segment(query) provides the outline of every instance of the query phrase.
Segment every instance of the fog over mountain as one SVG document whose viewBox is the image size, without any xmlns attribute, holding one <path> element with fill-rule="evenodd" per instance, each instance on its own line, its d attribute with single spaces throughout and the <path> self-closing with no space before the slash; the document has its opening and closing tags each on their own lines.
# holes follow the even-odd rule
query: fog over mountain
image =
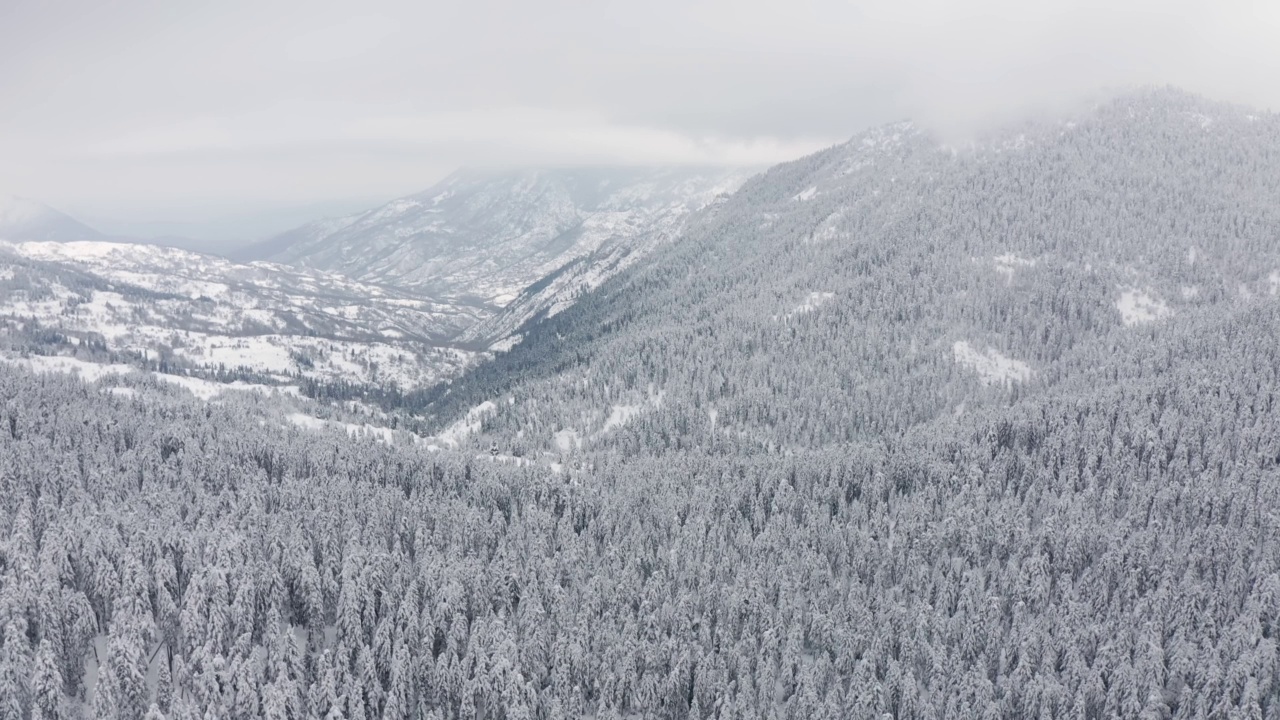
<svg viewBox="0 0 1280 720">
<path fill-rule="evenodd" d="M 0 237 L 58 241 L 98 240 L 105 239 L 104 235 L 69 216 L 54 209 L 38 201 L 21 197 L 0 195 Z"/>
</svg>

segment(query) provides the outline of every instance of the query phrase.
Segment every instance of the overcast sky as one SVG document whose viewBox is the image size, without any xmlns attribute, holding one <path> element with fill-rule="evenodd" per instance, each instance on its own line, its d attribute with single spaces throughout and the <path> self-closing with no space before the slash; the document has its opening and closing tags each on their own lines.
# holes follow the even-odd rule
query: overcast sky
<svg viewBox="0 0 1280 720">
<path fill-rule="evenodd" d="M 493 164 L 768 164 L 845 139 L 866 126 L 911 117 L 953 135 L 1111 87 L 1170 83 L 1220 99 L 1280 110 L 1280 2 L 1245 0 L 977 0 L 723 1 L 483 0 L 337 3 L 222 0 L 202 3 L 0 0 L 0 191 L 37 198 L 113 229 L 199 223 L 234 216 L 262 217 L 352 207 L 424 189 L 458 166 Z"/>
</svg>

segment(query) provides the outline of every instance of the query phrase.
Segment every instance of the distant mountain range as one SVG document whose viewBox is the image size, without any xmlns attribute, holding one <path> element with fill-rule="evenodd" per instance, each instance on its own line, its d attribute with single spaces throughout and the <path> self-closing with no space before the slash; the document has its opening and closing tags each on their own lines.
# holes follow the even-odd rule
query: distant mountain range
<svg viewBox="0 0 1280 720">
<path fill-rule="evenodd" d="M 585 169 L 457 173 L 432 189 L 356 215 L 314 222 L 233 254 L 236 260 L 104 234 L 37 201 L 7 198 L 0 213 L 0 322 L 29 340 L 50 330 L 77 343 L 102 341 L 110 351 L 169 358 L 183 367 L 237 369 L 282 380 L 297 375 L 324 381 L 410 389 L 456 374 L 482 352 L 508 348 L 519 339 L 515 331 L 531 317 L 563 311 L 579 296 L 679 234 L 687 217 L 737 188 L 750 173 L 739 170 L 651 170 Z"/>
<path fill-rule="evenodd" d="M 241 260 L 265 260 L 337 272 L 362 281 L 424 290 L 435 295 L 466 298 L 498 308 L 507 306 L 529 286 L 581 258 L 618 244 L 644 245 L 676 230 L 687 214 L 711 203 L 717 196 L 732 192 L 753 173 L 737 169 L 676 169 L 590 168 L 586 169 L 536 169 L 512 171 L 459 171 L 425 192 L 397 199 L 367 212 L 312 223 L 245 249 L 234 257 Z"/>
<path fill-rule="evenodd" d="M 106 241 L 109 237 L 72 217 L 38 201 L 21 197 L 0 195 L 0 239 L 11 239 L 66 242 L 75 241 Z"/>
</svg>

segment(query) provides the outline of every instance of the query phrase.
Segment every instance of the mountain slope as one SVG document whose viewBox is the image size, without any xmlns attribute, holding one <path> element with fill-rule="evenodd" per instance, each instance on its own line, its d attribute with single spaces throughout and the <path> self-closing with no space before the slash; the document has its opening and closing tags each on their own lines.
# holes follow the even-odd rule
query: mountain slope
<svg viewBox="0 0 1280 720">
<path fill-rule="evenodd" d="M 688 213 L 708 204 L 719 194 L 733 191 L 750 173 L 737 170 L 572 169 L 501 172 L 460 171 L 424 193 L 402 198 L 363 214 L 318 222 L 281 235 L 249 250 L 249 257 L 342 273 L 358 280 L 423 291 L 444 298 L 472 299 L 500 311 L 529 287 L 574 262 L 590 262 L 591 255 L 627 244 L 635 253 L 674 233 Z"/>
<path fill-rule="evenodd" d="M 13 347 L 40 337 L 60 338 L 65 350 L 98 345 L 114 354 L 161 361 L 167 366 L 213 371 L 239 371 L 284 382 L 305 378 L 323 382 L 405 389 L 433 382 L 457 371 L 474 357 L 472 353 L 451 347 L 446 341 L 478 320 L 477 314 L 465 308 L 392 289 L 359 283 L 331 274 L 264 263 L 239 265 L 217 257 L 164 247 L 100 242 L 0 243 L 0 320 Z"/>
<path fill-rule="evenodd" d="M 1168 326 L 1233 307 L 1271 301 L 1280 289 L 1280 123 L 1276 115 L 1212 103 L 1171 89 L 1125 95 L 1077 117 L 1015 129 L 965 149 L 944 147 L 910 124 L 886 126 L 754 178 L 724 203 L 691 219 L 681 244 L 647 259 L 553 319 L 525 327 L 521 346 L 418 400 L 444 423 L 486 400 L 509 396 L 514 402 L 497 404 L 474 443 L 562 450 L 566 435 L 639 452 L 635 433 L 672 443 L 799 448 L 894 436 L 928 421 L 1033 394 L 1106 365 L 1114 347 L 1159 337 Z"/>
<path fill-rule="evenodd" d="M 35 200 L 12 196 L 0 195 L 0 240 L 19 241 L 84 241 L 105 240 L 106 236 L 71 217 Z"/>
</svg>

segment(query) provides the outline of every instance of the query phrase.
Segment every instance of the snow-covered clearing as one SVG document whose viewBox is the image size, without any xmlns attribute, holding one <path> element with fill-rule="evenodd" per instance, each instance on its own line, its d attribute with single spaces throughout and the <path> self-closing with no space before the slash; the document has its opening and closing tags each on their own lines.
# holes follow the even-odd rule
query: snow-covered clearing
<svg viewBox="0 0 1280 720">
<path fill-rule="evenodd" d="M 452 424 L 436 436 L 436 440 L 450 447 L 456 447 L 469 435 L 479 432 L 484 418 L 488 415 L 496 411 L 497 407 L 493 401 L 486 401 L 469 410 L 464 417 Z"/>
<path fill-rule="evenodd" d="M 811 313 L 815 311 L 834 299 L 835 295 L 833 292 L 823 292 L 815 291 L 809 293 L 801 303 L 779 318 L 774 318 L 784 321 L 796 316 Z"/>
<path fill-rule="evenodd" d="M 294 396 L 300 396 L 300 389 L 295 386 L 271 386 L 240 381 L 234 381 L 230 383 L 219 383 L 201 378 L 157 373 L 152 373 L 153 377 L 160 381 L 176 385 L 186 390 L 202 400 L 209 400 L 225 392 L 233 391 L 246 392 L 258 392 L 268 396 L 277 393 Z"/>
<path fill-rule="evenodd" d="M 1131 289 L 1123 292 L 1115 304 L 1121 315 L 1123 323 L 1127 326 L 1153 322 L 1172 314 L 1172 310 L 1162 301 L 1152 296 L 1148 291 L 1139 289 Z"/>
<path fill-rule="evenodd" d="M 966 341 L 956 341 L 953 346 L 954 361 L 977 372 L 983 385 L 999 384 L 1006 385 L 1016 382 L 1024 382 L 1029 381 L 1033 373 L 1030 367 L 1024 362 L 1006 357 L 993 348 L 988 347 L 985 352 L 978 351 Z"/>
<path fill-rule="evenodd" d="M 1011 283 L 1013 279 L 1016 269 L 1022 267 L 1032 267 L 1036 265 L 1036 260 L 1024 258 L 1012 253 L 1007 253 L 993 258 L 995 270 L 1006 277 L 1006 282 Z"/>
<path fill-rule="evenodd" d="M 121 364 L 101 364 L 65 356 L 33 356 L 24 358 L 0 357 L 0 362 L 25 368 L 36 373 L 62 373 L 76 376 L 88 383 L 96 382 L 110 376 L 148 375 L 158 381 L 175 385 L 186 390 L 201 400 L 209 400 L 224 392 L 234 391 L 245 392 L 257 392 L 268 395 L 276 393 L 299 396 L 301 391 L 295 386 L 274 386 L 236 381 L 229 383 L 220 383 L 200 378 L 160 373 L 147 373 L 132 366 Z M 108 390 L 116 395 L 131 396 L 136 392 L 130 387 L 113 387 Z"/>
<path fill-rule="evenodd" d="M 611 406 L 610 413 L 601 429 L 600 433 L 605 433 L 622 426 L 628 422 L 642 411 L 643 405 L 615 405 Z"/>
<path fill-rule="evenodd" d="M 521 342 L 524 337 L 519 334 L 512 335 L 497 341 L 492 344 L 488 348 L 490 352 L 508 352 Z"/>
<path fill-rule="evenodd" d="M 392 444 L 395 437 L 395 431 L 389 428 L 375 426 L 367 424 L 358 425 L 351 423 L 316 418 L 302 413 L 292 413 L 285 417 L 291 423 L 299 427 L 309 430 L 321 430 L 328 428 L 343 429 L 351 437 L 369 436 L 387 444 Z"/>
<path fill-rule="evenodd" d="M 125 375 L 137 371 L 132 366 L 120 364 L 100 364 L 65 356 L 33 356 L 25 358 L 0 357 L 1 362 L 26 368 L 35 373 L 63 373 L 76 375 L 87 382 L 94 382 L 108 375 Z"/>
<path fill-rule="evenodd" d="M 812 199 L 817 193 L 818 189 L 816 186 L 812 186 L 797 194 L 792 199 L 793 201 L 802 202 Z"/>
<path fill-rule="evenodd" d="M 580 436 L 575 430 L 569 429 L 563 429 L 556 432 L 553 437 L 555 445 L 560 452 L 568 452 L 574 449 L 581 447 L 582 441 Z"/>
<path fill-rule="evenodd" d="M 609 414 L 600 430 L 596 435 L 597 437 L 623 426 L 647 409 L 661 407 L 665 393 L 661 391 L 655 392 L 651 384 L 648 395 L 643 402 L 639 403 L 611 405 Z"/>
</svg>

